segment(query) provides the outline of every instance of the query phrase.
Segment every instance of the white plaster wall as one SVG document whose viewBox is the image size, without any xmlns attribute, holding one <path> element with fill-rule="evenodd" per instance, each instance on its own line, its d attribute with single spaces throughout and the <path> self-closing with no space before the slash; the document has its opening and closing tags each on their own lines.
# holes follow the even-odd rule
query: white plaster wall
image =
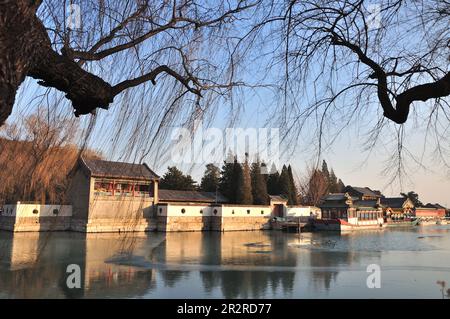
<svg viewBox="0 0 450 319">
<path fill-rule="evenodd" d="M 377 220 L 360 220 L 358 221 L 358 225 L 362 226 L 369 225 L 374 225 L 383 224 L 384 221 L 383 218 L 377 218 Z"/>
<path fill-rule="evenodd" d="M 158 205 L 157 216 L 180 217 L 186 216 L 187 217 L 215 216 L 230 217 L 270 217 L 272 213 L 272 207 L 268 206 L 232 206 L 224 205 L 210 206 L 206 204 L 204 205 L 187 205 L 170 203 L 163 205 Z M 216 209 L 216 214 L 213 213 Z M 184 208 L 184 214 L 182 211 Z"/>
<path fill-rule="evenodd" d="M 307 217 L 311 216 L 311 212 L 317 218 L 320 218 L 321 214 L 321 212 L 319 208 L 311 206 L 288 206 L 286 207 L 286 211 L 285 213 L 287 217 Z"/>
<path fill-rule="evenodd" d="M 204 204 L 205 205 L 194 205 L 172 204 L 168 204 L 166 205 L 158 205 L 157 216 L 180 217 L 191 217 L 214 216 L 219 216 L 220 207 L 215 207 Z M 213 213 L 214 209 L 217 209 L 218 214 L 214 215 Z M 184 208 L 184 214 L 182 211 Z"/>
<path fill-rule="evenodd" d="M 224 217 L 270 217 L 272 214 L 272 206 L 234 206 L 222 205 L 221 210 L 221 215 Z"/>
<path fill-rule="evenodd" d="M 8 204 L 3 206 L 3 216 L 30 217 L 55 217 L 59 216 L 68 217 L 72 216 L 72 205 L 52 205 L 30 204 L 23 204 L 17 201 L 17 204 Z M 58 209 L 59 211 L 58 215 L 53 214 L 53 209 Z M 33 212 L 36 208 L 39 214 L 34 214 Z"/>
</svg>

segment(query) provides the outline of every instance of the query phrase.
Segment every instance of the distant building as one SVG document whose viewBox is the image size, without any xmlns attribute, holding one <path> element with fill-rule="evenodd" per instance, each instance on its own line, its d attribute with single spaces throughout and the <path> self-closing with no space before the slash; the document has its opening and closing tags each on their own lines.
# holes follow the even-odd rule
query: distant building
<svg viewBox="0 0 450 319">
<path fill-rule="evenodd" d="M 68 194 L 72 205 L 72 229 L 79 231 L 115 231 L 119 230 L 126 231 L 128 226 L 136 230 L 149 230 L 150 225 L 149 220 L 153 212 L 153 206 L 158 202 L 158 190 L 159 176 L 152 171 L 146 164 L 138 164 L 108 161 L 81 157 L 71 173 L 72 177 Z"/>
<path fill-rule="evenodd" d="M 126 163 L 81 157 L 70 172 L 70 184 L 67 192 L 69 205 L 58 205 L 26 203 L 17 202 L 0 208 L 0 229 L 15 231 L 37 231 L 70 230 L 84 232 L 174 231 L 199 231 L 203 230 L 222 231 L 251 230 L 270 229 L 273 217 L 303 220 L 320 218 L 320 209 L 312 206 L 287 205 L 287 199 L 282 196 L 271 196 L 269 205 L 240 205 L 231 203 L 218 192 L 183 191 L 159 189 L 159 176 L 145 164 Z"/>
<path fill-rule="evenodd" d="M 288 199 L 280 195 L 269 195 L 270 201 L 270 205 L 273 206 L 273 213 L 274 217 L 283 217 L 286 215 L 284 210 L 287 205 Z"/>
<path fill-rule="evenodd" d="M 383 196 L 380 191 L 376 190 L 373 190 L 368 187 L 361 187 L 351 186 L 349 185 L 345 187 L 344 192 L 344 193 L 348 193 L 351 197 L 356 198 L 360 200 L 378 200 L 378 199 L 383 197 Z"/>
<path fill-rule="evenodd" d="M 421 207 L 416 207 L 415 212 L 415 216 L 424 219 L 440 219 L 445 217 L 446 215 L 446 208 L 442 206 L 439 204 L 433 204 L 429 203 Z"/>
<path fill-rule="evenodd" d="M 332 193 L 324 197 L 321 204 L 319 206 L 322 211 L 322 220 L 315 221 L 315 225 L 318 229 L 337 230 L 344 230 L 368 228 L 378 228 L 383 225 L 383 211 L 380 202 L 380 197 L 374 193 L 365 192 L 365 195 L 358 191 L 361 198 L 351 196 L 349 193 Z M 375 199 L 365 199 L 367 198 L 377 198 Z"/>
<path fill-rule="evenodd" d="M 414 204 L 409 198 L 401 197 L 383 197 L 379 200 L 383 209 L 384 216 L 385 222 L 404 220 L 413 216 L 414 216 Z"/>
</svg>

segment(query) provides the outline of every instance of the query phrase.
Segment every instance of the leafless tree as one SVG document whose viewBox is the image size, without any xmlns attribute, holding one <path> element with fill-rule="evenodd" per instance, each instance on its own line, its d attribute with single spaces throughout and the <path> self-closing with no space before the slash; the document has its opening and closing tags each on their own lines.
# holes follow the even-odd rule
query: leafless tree
<svg viewBox="0 0 450 319">
<path fill-rule="evenodd" d="M 429 129 L 427 138 L 434 137 L 437 155 L 446 164 L 446 153 L 450 148 L 448 135 L 449 123 L 449 2 L 445 0 L 382 0 L 372 3 L 361 0 L 316 0 L 296 1 L 252 0 L 219 1 L 197 0 L 152 1 L 138 0 L 116 1 L 57 1 L 1 0 L 0 5 L 0 58 L 0 123 L 4 122 L 12 111 L 18 88 L 27 77 L 36 79 L 42 87 L 57 88 L 71 103 L 76 115 L 92 113 L 99 108 L 108 108 L 114 100 L 115 111 L 109 116 L 97 117 L 83 127 L 88 134 L 94 128 L 104 133 L 95 139 L 101 145 L 125 145 L 121 151 L 110 153 L 133 154 L 139 162 L 150 153 L 159 136 L 166 136 L 171 123 L 191 124 L 197 119 L 213 115 L 226 99 L 232 113 L 241 109 L 245 100 L 232 92 L 242 93 L 243 88 L 278 88 L 279 98 L 268 111 L 268 120 L 286 129 L 284 134 L 291 139 L 309 139 L 318 152 L 332 143 L 352 121 L 363 130 L 357 138 L 367 137 L 367 149 L 371 150 L 382 137 L 382 141 L 397 139 L 388 168 L 403 171 L 402 154 L 413 155 L 402 142 L 408 134 L 403 122 Z M 78 5 L 81 12 L 79 25 L 72 26 L 75 13 L 69 9 L 71 4 Z M 52 105 L 62 101 L 60 93 L 52 97 Z M 163 148 L 157 148 L 154 157 L 164 156 Z M 56 90 L 47 90 L 37 96 L 48 96 Z"/>
<path fill-rule="evenodd" d="M 33 201 L 57 203 L 65 202 L 65 192 L 68 181 L 68 173 L 73 167 L 79 155 L 80 150 L 75 143 L 78 125 L 75 119 L 68 120 L 63 117 L 59 117 L 54 114 L 50 115 L 45 111 L 40 110 L 24 118 L 21 122 L 3 126 L 0 131 L 0 178 L 2 182 L 0 188 L 0 203 L 15 201 L 19 200 L 24 201 L 28 200 Z M 91 151 L 83 150 L 86 156 L 100 156 Z"/>
<path fill-rule="evenodd" d="M 301 203 L 305 205 L 311 205 L 315 206 L 319 205 L 323 197 L 327 194 L 328 190 L 328 183 L 322 171 L 311 166 L 307 168 L 306 172 L 303 176 L 298 179 L 297 183 L 301 199 Z"/>
<path fill-rule="evenodd" d="M 17 90 L 27 76 L 37 79 L 42 86 L 51 87 L 63 92 L 72 103 L 76 116 L 93 112 L 98 108 L 107 108 L 116 96 L 128 89 L 147 82 L 156 83 L 157 78 L 165 74 L 171 77 L 183 87 L 183 94 L 190 93 L 200 98 L 205 90 L 218 90 L 230 88 L 234 83 L 217 83 L 211 73 L 215 66 L 209 61 L 203 61 L 195 51 L 199 49 L 199 43 L 207 38 L 212 43 L 227 31 L 227 25 L 234 21 L 240 12 L 256 6 L 259 1 L 244 1 L 199 2 L 190 0 L 160 1 L 137 0 L 121 1 L 83 1 L 1 0 L 0 5 L 0 60 L 2 68 L 0 75 L 0 126 L 7 119 L 12 110 Z M 110 81 L 100 75 L 100 69 L 108 65 L 106 72 L 115 72 Z M 118 81 L 112 85 L 113 79 Z"/>
<path fill-rule="evenodd" d="M 393 144 L 387 165 L 388 170 L 404 171 L 403 156 L 408 155 L 412 157 L 420 152 L 408 150 L 403 141 L 409 134 L 408 127 L 427 129 L 426 139 L 433 138 L 437 155 L 448 166 L 447 156 L 450 144 L 448 132 L 450 124 L 450 109 L 449 105 L 450 85 L 449 63 L 450 59 L 450 3 L 446 0 L 383 0 L 372 2 L 362 0 L 300 1 L 293 0 L 284 2 L 271 2 L 271 14 L 263 21 L 254 27 L 265 41 L 272 41 L 271 62 L 272 72 L 283 85 L 280 89 L 280 102 L 274 113 L 282 127 L 286 127 L 286 137 L 294 141 L 305 136 L 301 134 L 312 132 L 311 140 L 319 155 L 322 149 L 332 144 L 351 123 L 358 136 L 356 140 L 366 140 L 366 147 L 370 152 L 378 143 Z M 238 44 L 256 41 L 247 33 Z"/>
</svg>

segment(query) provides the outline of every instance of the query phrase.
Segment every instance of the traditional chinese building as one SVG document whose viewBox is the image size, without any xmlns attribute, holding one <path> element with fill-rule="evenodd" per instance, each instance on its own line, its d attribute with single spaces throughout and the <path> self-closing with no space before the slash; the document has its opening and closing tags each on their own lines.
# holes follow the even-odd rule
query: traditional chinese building
<svg viewBox="0 0 450 319">
<path fill-rule="evenodd" d="M 408 198 L 400 197 L 393 197 L 389 198 L 387 197 L 383 197 L 379 200 L 383 209 L 384 216 L 385 222 L 396 221 L 401 221 L 409 219 L 414 216 L 414 205 L 412 201 Z"/>
<path fill-rule="evenodd" d="M 376 190 L 373 190 L 368 187 L 361 187 L 351 186 L 349 185 L 345 187 L 344 192 L 344 193 L 348 193 L 351 197 L 360 200 L 377 200 L 383 196 L 380 191 Z"/>
<path fill-rule="evenodd" d="M 446 208 L 438 204 L 433 204 L 429 203 L 421 207 L 416 207 L 414 214 L 417 217 L 424 219 L 436 220 L 440 219 L 445 218 L 446 214 Z"/>
<path fill-rule="evenodd" d="M 301 219 L 320 218 L 320 211 L 317 207 L 307 206 L 289 206 L 286 199 L 281 196 L 271 196 L 269 205 L 239 205 L 231 203 L 218 192 L 183 191 L 177 190 L 159 190 L 159 176 L 145 164 L 138 164 L 108 161 L 81 157 L 70 173 L 71 180 L 68 191 L 68 205 L 32 204 L 14 203 L 0 208 L 0 228 L 15 231 L 36 231 L 69 230 L 84 232 L 118 232 L 141 231 L 200 231 L 204 230 L 223 231 L 270 229 L 272 217 L 284 217 Z"/>
<path fill-rule="evenodd" d="M 129 228 L 137 231 L 150 230 L 155 225 L 151 225 L 151 218 L 153 214 L 154 206 L 158 201 L 158 187 L 159 177 L 145 164 L 138 164 L 108 161 L 96 159 L 90 159 L 81 157 L 71 173 L 72 177 L 68 193 L 72 207 L 72 230 L 91 232 L 102 231 L 129 231 Z"/>
<path fill-rule="evenodd" d="M 320 230 L 347 230 L 371 228 L 378 228 L 383 226 L 383 211 L 380 202 L 380 197 L 371 194 L 368 196 L 364 194 L 360 194 L 361 198 L 351 196 L 349 193 L 331 193 L 323 198 L 322 202 L 319 206 L 322 211 L 322 219 L 314 222 L 315 227 Z"/>
</svg>

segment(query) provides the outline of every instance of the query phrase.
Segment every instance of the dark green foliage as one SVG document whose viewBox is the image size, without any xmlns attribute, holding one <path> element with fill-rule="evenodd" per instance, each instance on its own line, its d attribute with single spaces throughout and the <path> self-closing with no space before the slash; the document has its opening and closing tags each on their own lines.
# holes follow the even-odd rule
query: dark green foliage
<svg viewBox="0 0 450 319">
<path fill-rule="evenodd" d="M 294 205 L 298 204 L 297 193 L 297 191 L 293 177 L 291 166 L 287 167 L 284 164 L 279 178 L 278 186 L 280 191 L 280 193 L 278 194 L 284 195 L 288 200 L 288 205 Z"/>
<path fill-rule="evenodd" d="M 261 172 L 261 164 L 257 161 L 251 165 L 251 182 L 253 199 L 253 203 L 257 205 L 269 205 L 269 197 L 267 191 L 267 185 L 265 177 Z"/>
<path fill-rule="evenodd" d="M 299 204 L 298 199 L 298 194 L 297 189 L 293 175 L 291 165 L 289 165 L 288 168 L 289 185 L 288 202 L 289 205 L 297 205 Z"/>
<path fill-rule="evenodd" d="M 328 171 L 328 166 L 325 160 L 323 160 L 322 165 L 322 173 L 323 175 L 326 180 L 329 180 L 330 176 L 329 169 Z"/>
<path fill-rule="evenodd" d="M 267 190 L 270 195 L 277 195 L 281 193 L 279 187 L 279 180 L 280 176 L 274 165 L 272 165 L 270 172 L 267 177 Z"/>
<path fill-rule="evenodd" d="M 290 188 L 289 183 L 290 185 L 289 178 L 289 174 L 286 165 L 283 165 L 280 176 L 278 181 L 278 185 L 280 192 L 279 194 L 284 195 L 289 199 L 289 194 Z"/>
<path fill-rule="evenodd" d="M 424 206 L 422 202 L 419 199 L 419 195 L 414 191 L 410 191 L 407 193 L 400 193 L 402 197 L 406 198 L 404 199 L 408 198 L 412 201 L 415 207 L 422 207 Z"/>
<path fill-rule="evenodd" d="M 220 176 L 220 169 L 216 166 L 213 164 L 206 164 L 206 169 L 203 176 L 201 181 L 200 188 L 203 191 L 210 192 L 216 192 L 219 186 Z"/>
<path fill-rule="evenodd" d="M 161 189 L 182 190 L 194 190 L 198 187 L 196 187 L 196 183 L 190 175 L 184 175 L 176 166 L 168 167 L 168 170 L 161 179 L 159 185 Z"/>
<path fill-rule="evenodd" d="M 328 189 L 330 193 L 335 193 L 339 192 L 338 187 L 338 181 L 336 176 L 332 168 L 331 170 L 328 181 Z"/>
<path fill-rule="evenodd" d="M 345 185 L 340 178 L 338 181 L 337 188 L 337 192 L 340 193 L 344 192 L 345 186 Z"/>
<path fill-rule="evenodd" d="M 329 170 L 327 162 L 323 159 L 321 173 L 326 182 L 327 187 L 326 188 L 326 192 L 329 193 L 340 193 L 344 191 L 345 185 L 342 181 L 341 179 L 338 179 L 333 169 Z"/>
<path fill-rule="evenodd" d="M 236 196 L 239 174 L 240 168 L 238 163 L 236 157 L 234 157 L 230 153 L 228 159 L 224 163 L 221 170 L 221 175 L 219 181 L 219 191 L 232 203 L 236 203 Z"/>
<path fill-rule="evenodd" d="M 238 175 L 238 181 L 236 197 L 236 202 L 239 204 L 249 205 L 253 204 L 252 186 L 251 181 L 250 168 L 247 159 L 242 165 L 238 164 L 238 172 L 237 177 Z"/>
</svg>

